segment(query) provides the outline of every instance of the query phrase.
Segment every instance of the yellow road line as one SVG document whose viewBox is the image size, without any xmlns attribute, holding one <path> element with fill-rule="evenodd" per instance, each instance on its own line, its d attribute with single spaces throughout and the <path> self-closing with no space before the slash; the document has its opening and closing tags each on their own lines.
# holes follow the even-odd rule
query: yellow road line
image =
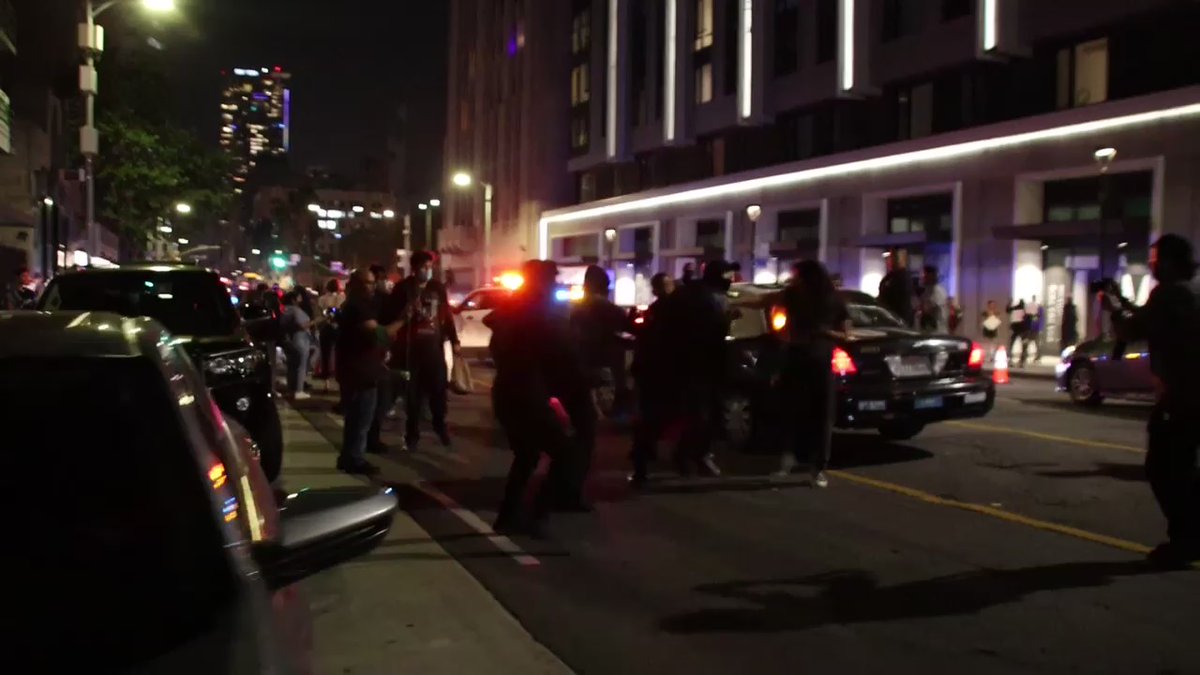
<svg viewBox="0 0 1200 675">
<path fill-rule="evenodd" d="M 845 481 L 862 485 L 912 498 L 933 505 L 948 507 L 984 515 L 1017 524 L 1049 532 L 1063 535 L 1141 555 L 1149 553 L 1152 549 L 1146 545 L 1077 528 L 1037 519 L 1010 512 L 994 507 L 943 498 L 923 491 L 901 485 L 841 471 L 830 471 L 829 474 Z"/>
<path fill-rule="evenodd" d="M 1020 436 L 1042 440 L 1096 448 L 1117 450 L 1139 454 L 1145 454 L 1145 450 L 1140 447 L 1075 438 L 1067 436 L 1030 431 L 1022 429 L 1015 429 L 972 422 L 950 421 L 943 424 L 950 426 L 977 431 Z"/>
</svg>

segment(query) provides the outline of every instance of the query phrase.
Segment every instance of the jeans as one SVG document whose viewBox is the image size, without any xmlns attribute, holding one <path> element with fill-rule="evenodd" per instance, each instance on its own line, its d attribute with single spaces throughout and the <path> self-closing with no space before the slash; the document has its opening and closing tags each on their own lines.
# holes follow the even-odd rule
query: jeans
<svg viewBox="0 0 1200 675">
<path fill-rule="evenodd" d="M 338 463 L 349 465 L 364 463 L 369 430 L 373 421 L 378 393 L 376 386 L 365 389 L 343 391 L 342 396 L 344 420 L 343 441 Z"/>
<path fill-rule="evenodd" d="M 288 391 L 293 394 L 304 391 L 310 357 L 311 345 L 311 336 L 306 332 L 302 331 L 292 334 L 284 343 L 285 352 L 287 357 L 287 379 Z"/>
<path fill-rule="evenodd" d="M 406 391 L 406 440 L 413 444 L 418 438 L 421 409 L 424 399 L 428 399 L 433 428 L 438 435 L 446 433 L 447 383 L 446 365 L 439 346 L 438 351 L 413 355 L 410 377 Z"/>
</svg>

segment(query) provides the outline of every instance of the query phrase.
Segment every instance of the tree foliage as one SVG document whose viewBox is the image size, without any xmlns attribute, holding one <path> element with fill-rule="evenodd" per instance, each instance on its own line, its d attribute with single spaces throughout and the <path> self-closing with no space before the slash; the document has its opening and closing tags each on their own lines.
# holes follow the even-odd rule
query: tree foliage
<svg viewBox="0 0 1200 675">
<path fill-rule="evenodd" d="M 97 106 L 97 126 L 100 132 L 101 152 L 97 162 L 97 206 L 100 219 L 114 226 L 125 244 L 140 249 L 155 231 L 159 218 L 172 216 L 175 203 L 185 202 L 194 208 L 189 220 L 196 222 L 217 222 L 226 218 L 232 203 L 232 189 L 228 182 L 228 160 L 220 151 L 201 142 L 196 135 L 172 122 L 170 113 L 172 102 L 168 78 L 140 53 L 111 53 L 103 65 L 102 80 L 106 85 Z"/>
</svg>

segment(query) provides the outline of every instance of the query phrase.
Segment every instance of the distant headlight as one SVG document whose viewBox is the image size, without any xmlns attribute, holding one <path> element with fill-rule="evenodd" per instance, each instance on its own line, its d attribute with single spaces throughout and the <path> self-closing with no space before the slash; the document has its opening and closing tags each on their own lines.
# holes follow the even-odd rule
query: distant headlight
<svg viewBox="0 0 1200 675">
<path fill-rule="evenodd" d="M 212 356 L 203 362 L 206 375 L 217 377 L 226 377 L 231 376 L 248 377 L 254 374 L 264 361 L 265 355 L 257 349 L 245 350 L 225 353 Z"/>
<path fill-rule="evenodd" d="M 1060 357 L 1063 362 L 1068 361 L 1073 355 L 1076 349 L 1076 346 L 1072 345 L 1063 350 Z"/>
</svg>

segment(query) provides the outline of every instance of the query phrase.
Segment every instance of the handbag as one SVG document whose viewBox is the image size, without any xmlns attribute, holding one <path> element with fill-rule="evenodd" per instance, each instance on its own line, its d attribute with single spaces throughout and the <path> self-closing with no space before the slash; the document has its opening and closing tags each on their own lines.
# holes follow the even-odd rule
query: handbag
<svg viewBox="0 0 1200 675">
<path fill-rule="evenodd" d="M 464 357 L 456 355 L 453 361 L 450 383 L 450 388 L 454 393 L 462 395 L 470 394 L 474 392 L 474 386 L 469 365 L 467 361 Z"/>
</svg>

